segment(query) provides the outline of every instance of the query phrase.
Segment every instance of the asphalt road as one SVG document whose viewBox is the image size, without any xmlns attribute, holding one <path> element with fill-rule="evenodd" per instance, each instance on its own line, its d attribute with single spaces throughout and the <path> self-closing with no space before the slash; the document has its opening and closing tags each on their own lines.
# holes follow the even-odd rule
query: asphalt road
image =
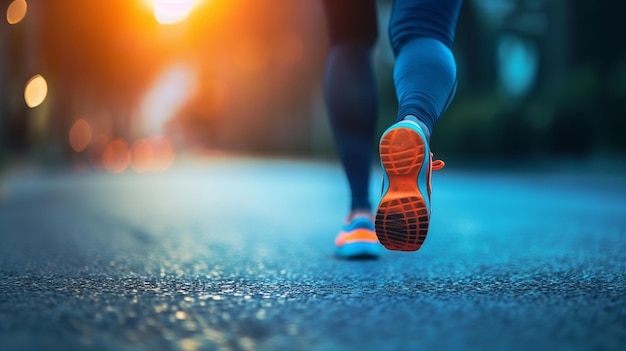
<svg viewBox="0 0 626 351">
<path fill-rule="evenodd" d="M 0 350 L 9 350 L 532 350 L 623 350 L 626 340 L 626 176 L 584 172 L 462 172 L 451 167 L 435 174 L 432 229 L 422 249 L 416 253 L 386 252 L 379 260 L 345 261 L 333 256 L 333 239 L 346 213 L 347 193 L 341 170 L 334 164 L 304 161 L 222 158 L 185 166 L 161 174 L 19 173 L 5 177 L 0 206 Z M 375 192 L 379 189 L 378 177 L 373 175 Z"/>
</svg>

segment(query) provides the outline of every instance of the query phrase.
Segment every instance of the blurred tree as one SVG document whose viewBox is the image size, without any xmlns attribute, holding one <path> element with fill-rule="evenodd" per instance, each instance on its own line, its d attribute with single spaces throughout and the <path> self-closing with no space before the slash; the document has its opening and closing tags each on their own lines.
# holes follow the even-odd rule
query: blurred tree
<svg viewBox="0 0 626 351">
<path fill-rule="evenodd" d="M 597 78 L 597 83 L 592 91 L 588 91 L 585 101 L 592 106 L 590 113 L 585 119 L 585 124 L 598 124 L 600 146 L 615 151 L 626 152 L 626 138 L 622 135 L 626 127 L 626 110 L 624 102 L 626 95 L 626 74 L 621 73 L 626 65 L 626 47 L 623 43 L 626 38 L 626 22 L 623 17 L 626 12 L 626 2 L 617 0 L 611 1 L 596 1 L 572 0 L 571 5 L 572 20 L 569 27 L 572 45 L 571 58 L 574 67 L 593 67 L 592 72 Z"/>
<path fill-rule="evenodd" d="M 622 18 L 626 8 L 626 2 L 616 0 L 599 2 L 554 0 L 528 0 L 494 1 L 473 0 L 465 2 L 457 34 L 457 50 L 460 84 L 456 99 L 434 134 L 443 136 L 432 139 L 436 149 L 450 155 L 482 155 L 486 153 L 504 157 L 520 157 L 550 155 L 573 157 L 592 157 L 600 153 L 625 153 L 626 139 L 621 135 L 626 126 L 626 48 L 622 43 L 626 32 L 626 22 Z M 537 76 L 524 94 L 513 95 L 501 88 L 502 74 L 507 74 L 513 87 L 524 79 L 531 55 L 537 56 Z M 499 79 L 484 79 L 495 75 Z"/>
</svg>

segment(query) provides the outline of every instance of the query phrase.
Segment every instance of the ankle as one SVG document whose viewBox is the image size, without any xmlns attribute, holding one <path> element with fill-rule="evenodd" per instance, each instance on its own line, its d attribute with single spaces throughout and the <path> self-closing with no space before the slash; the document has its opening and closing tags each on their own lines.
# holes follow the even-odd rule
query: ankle
<svg viewBox="0 0 626 351">
<path fill-rule="evenodd" d="M 357 217 L 366 217 L 374 219 L 372 213 L 370 209 L 354 209 L 356 210 L 351 210 L 349 216 L 348 215 L 348 220 L 350 221 Z"/>
<path fill-rule="evenodd" d="M 414 115 L 408 115 L 404 117 L 401 119 L 413 122 L 419 125 L 426 137 L 428 143 L 430 143 L 430 140 L 431 132 L 427 125 Z"/>
</svg>

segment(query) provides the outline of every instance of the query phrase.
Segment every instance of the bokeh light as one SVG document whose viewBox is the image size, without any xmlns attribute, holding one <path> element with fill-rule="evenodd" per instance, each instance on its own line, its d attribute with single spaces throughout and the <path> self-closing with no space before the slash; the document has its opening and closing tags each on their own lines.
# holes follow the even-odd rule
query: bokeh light
<svg viewBox="0 0 626 351">
<path fill-rule="evenodd" d="M 130 154 L 127 142 L 121 138 L 117 138 L 108 143 L 104 149 L 102 157 L 102 162 L 104 167 L 109 171 L 113 173 L 121 173 L 126 170 L 130 162 Z"/>
<path fill-rule="evenodd" d="M 92 135 L 91 126 L 82 118 L 73 123 L 69 133 L 69 141 L 71 146 L 74 151 L 79 152 L 85 149 L 91 141 Z"/>
<path fill-rule="evenodd" d="M 24 92 L 24 98 L 26 103 L 28 107 L 33 108 L 41 104 L 45 99 L 47 95 L 48 89 L 47 83 L 44 77 L 38 74 L 29 79 L 26 85 Z"/>
<path fill-rule="evenodd" d="M 165 171 L 171 167 L 175 158 L 175 153 L 173 145 L 169 138 L 162 136 L 154 136 L 148 139 L 153 153 L 153 160 L 151 170 L 156 171 Z"/>
<path fill-rule="evenodd" d="M 133 170 L 138 173 L 151 172 L 160 172 L 169 169 L 172 165 L 175 158 L 175 153 L 173 145 L 168 137 L 158 135 L 140 139 L 133 143 L 130 149 L 130 165 Z"/>
<path fill-rule="evenodd" d="M 156 20 L 162 24 L 172 24 L 182 22 L 190 15 L 194 1 L 192 0 L 156 0 L 153 9 Z"/>
<path fill-rule="evenodd" d="M 25 16 L 27 12 L 27 4 L 25 0 L 14 0 L 7 9 L 6 16 L 7 22 L 10 24 L 16 24 L 22 21 Z"/>
<path fill-rule="evenodd" d="M 138 173 L 142 173 L 151 170 L 154 160 L 154 154 L 151 143 L 146 139 L 139 139 L 132 144 L 131 151 L 131 165 L 132 169 Z"/>
</svg>

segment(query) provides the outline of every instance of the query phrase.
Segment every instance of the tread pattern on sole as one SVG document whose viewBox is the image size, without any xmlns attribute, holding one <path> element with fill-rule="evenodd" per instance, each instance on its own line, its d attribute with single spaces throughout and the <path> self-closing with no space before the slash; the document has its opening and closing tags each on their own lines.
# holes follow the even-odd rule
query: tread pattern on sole
<svg viewBox="0 0 626 351">
<path fill-rule="evenodd" d="M 381 244 L 388 249 L 402 251 L 415 251 L 419 249 L 426 238 L 429 225 L 429 215 L 425 200 L 417 185 L 417 178 L 422 167 L 426 148 L 423 140 L 418 133 L 408 128 L 397 128 L 387 132 L 383 137 L 380 143 L 380 155 L 383 166 L 389 180 L 388 189 L 378 207 L 375 220 L 376 233 Z"/>
</svg>

